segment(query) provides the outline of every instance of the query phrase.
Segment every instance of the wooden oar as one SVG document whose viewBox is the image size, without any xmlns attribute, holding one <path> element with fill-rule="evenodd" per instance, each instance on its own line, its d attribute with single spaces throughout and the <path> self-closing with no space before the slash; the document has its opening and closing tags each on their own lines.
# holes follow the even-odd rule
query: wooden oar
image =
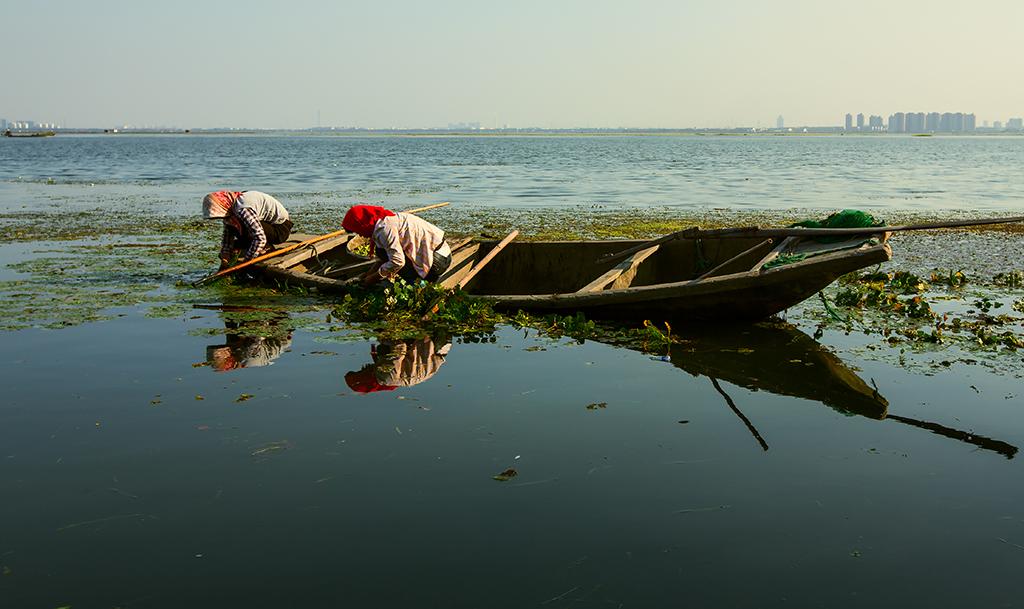
<svg viewBox="0 0 1024 609">
<path fill-rule="evenodd" d="M 225 276 L 241 269 L 262 261 L 275 257 L 302 247 L 306 246 L 343 234 L 348 231 L 343 229 L 338 231 L 315 237 L 299 243 L 272 251 L 226 269 L 217 272 L 200 279 L 193 283 L 193 287 L 197 287 L 215 279 Z M 412 214 L 449 205 L 449 201 L 441 203 L 408 210 L 403 210 L 402 213 Z"/>
<path fill-rule="evenodd" d="M 519 230 L 514 230 L 503 239 L 482 258 L 465 277 L 456 284 L 456 287 L 465 287 L 499 252 L 519 234 Z"/>
<path fill-rule="evenodd" d="M 594 263 L 606 263 L 615 261 L 652 246 L 677 239 L 705 237 L 730 238 L 755 238 L 802 237 L 858 235 L 919 230 L 925 230 L 1024 222 L 1024 215 L 1002 218 L 992 218 L 960 221 L 936 222 L 905 225 L 863 227 L 849 228 L 785 228 L 763 229 L 755 226 L 747 227 L 703 230 L 693 227 L 657 238 L 613 254 L 608 254 L 597 259 Z"/>
</svg>

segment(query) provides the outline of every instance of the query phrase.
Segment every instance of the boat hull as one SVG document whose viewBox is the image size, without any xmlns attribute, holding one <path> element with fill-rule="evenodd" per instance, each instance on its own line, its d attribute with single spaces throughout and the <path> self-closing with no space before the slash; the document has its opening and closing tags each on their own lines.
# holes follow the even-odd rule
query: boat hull
<svg viewBox="0 0 1024 609">
<path fill-rule="evenodd" d="M 845 274 L 888 261 L 892 256 L 891 247 L 884 243 L 855 252 L 825 255 L 819 260 L 806 261 L 757 272 L 733 274 L 698 281 L 694 280 L 585 293 L 568 293 L 513 295 L 477 295 L 494 303 L 496 308 L 560 312 L 581 311 L 593 318 L 691 318 L 711 320 L 751 320 L 769 317 L 809 298 Z"/>
</svg>

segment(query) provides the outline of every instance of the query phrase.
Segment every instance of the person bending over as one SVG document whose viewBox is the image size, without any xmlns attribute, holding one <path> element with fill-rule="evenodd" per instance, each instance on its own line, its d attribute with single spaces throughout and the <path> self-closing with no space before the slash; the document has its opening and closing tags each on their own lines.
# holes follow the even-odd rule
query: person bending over
<svg viewBox="0 0 1024 609">
<path fill-rule="evenodd" d="M 370 240 L 371 256 L 376 256 L 376 263 L 362 277 L 363 285 L 370 285 L 382 281 L 393 281 L 397 276 L 413 284 L 421 279 L 435 283 L 451 264 L 451 250 L 441 229 L 415 215 L 391 211 L 379 206 L 357 205 L 350 208 L 343 219 L 343 228 Z"/>
<path fill-rule="evenodd" d="M 224 227 L 220 256 L 220 270 L 224 269 L 231 265 L 232 259 L 240 253 L 243 261 L 251 260 L 267 250 L 270 245 L 275 245 L 286 241 L 291 233 L 292 225 L 288 212 L 280 202 L 272 196 L 256 191 L 233 192 L 229 191 L 218 191 L 206 195 L 203 200 L 203 219 L 223 219 Z"/>
</svg>

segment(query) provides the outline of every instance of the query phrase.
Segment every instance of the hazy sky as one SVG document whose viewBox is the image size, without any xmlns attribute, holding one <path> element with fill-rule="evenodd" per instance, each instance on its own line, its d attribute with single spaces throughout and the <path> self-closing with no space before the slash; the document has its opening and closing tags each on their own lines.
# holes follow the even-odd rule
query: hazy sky
<svg viewBox="0 0 1024 609">
<path fill-rule="evenodd" d="M 1020 74 L 1024 4 L 1019 0 L 932 1 L 722 0 L 546 0 L 314 1 L 223 1 L 1 0 L 0 117 L 63 123 L 70 126 L 157 125 L 188 127 L 237 126 L 293 128 L 315 126 L 319 110 L 323 126 L 433 127 L 455 122 L 480 122 L 483 126 L 594 127 L 770 126 L 781 113 L 789 125 L 839 125 L 845 112 L 885 115 L 899 111 L 975 111 L 979 122 L 1024 115 L 1024 79 Z"/>
</svg>

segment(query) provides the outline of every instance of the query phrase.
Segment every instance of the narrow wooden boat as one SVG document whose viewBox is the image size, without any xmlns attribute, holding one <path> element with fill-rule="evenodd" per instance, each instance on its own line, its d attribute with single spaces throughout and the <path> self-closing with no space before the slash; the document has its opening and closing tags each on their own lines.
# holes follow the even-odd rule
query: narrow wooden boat
<svg viewBox="0 0 1024 609">
<path fill-rule="evenodd" d="M 19 138 L 30 137 L 46 137 L 55 136 L 57 132 L 51 131 L 27 131 L 23 132 L 19 131 L 6 130 L 3 136 Z"/>
<path fill-rule="evenodd" d="M 453 263 L 442 279 L 443 286 L 461 285 L 469 293 L 492 302 L 498 309 L 585 313 L 590 318 L 745 320 L 766 318 L 807 299 L 843 275 L 890 260 L 889 233 L 854 236 L 840 242 L 821 243 L 810 237 L 788 237 L 774 240 L 746 230 L 740 235 L 681 237 L 640 249 L 622 260 L 597 261 L 647 241 L 570 241 L 544 242 L 512 241 L 465 284 L 475 265 L 495 247 L 496 241 L 452 240 Z M 345 291 L 346 281 L 366 270 L 370 263 L 348 250 L 349 235 L 341 235 L 306 249 L 300 249 L 257 266 L 268 276 L 321 291 Z M 295 235 L 285 246 L 309 238 L 305 235 Z"/>
</svg>

